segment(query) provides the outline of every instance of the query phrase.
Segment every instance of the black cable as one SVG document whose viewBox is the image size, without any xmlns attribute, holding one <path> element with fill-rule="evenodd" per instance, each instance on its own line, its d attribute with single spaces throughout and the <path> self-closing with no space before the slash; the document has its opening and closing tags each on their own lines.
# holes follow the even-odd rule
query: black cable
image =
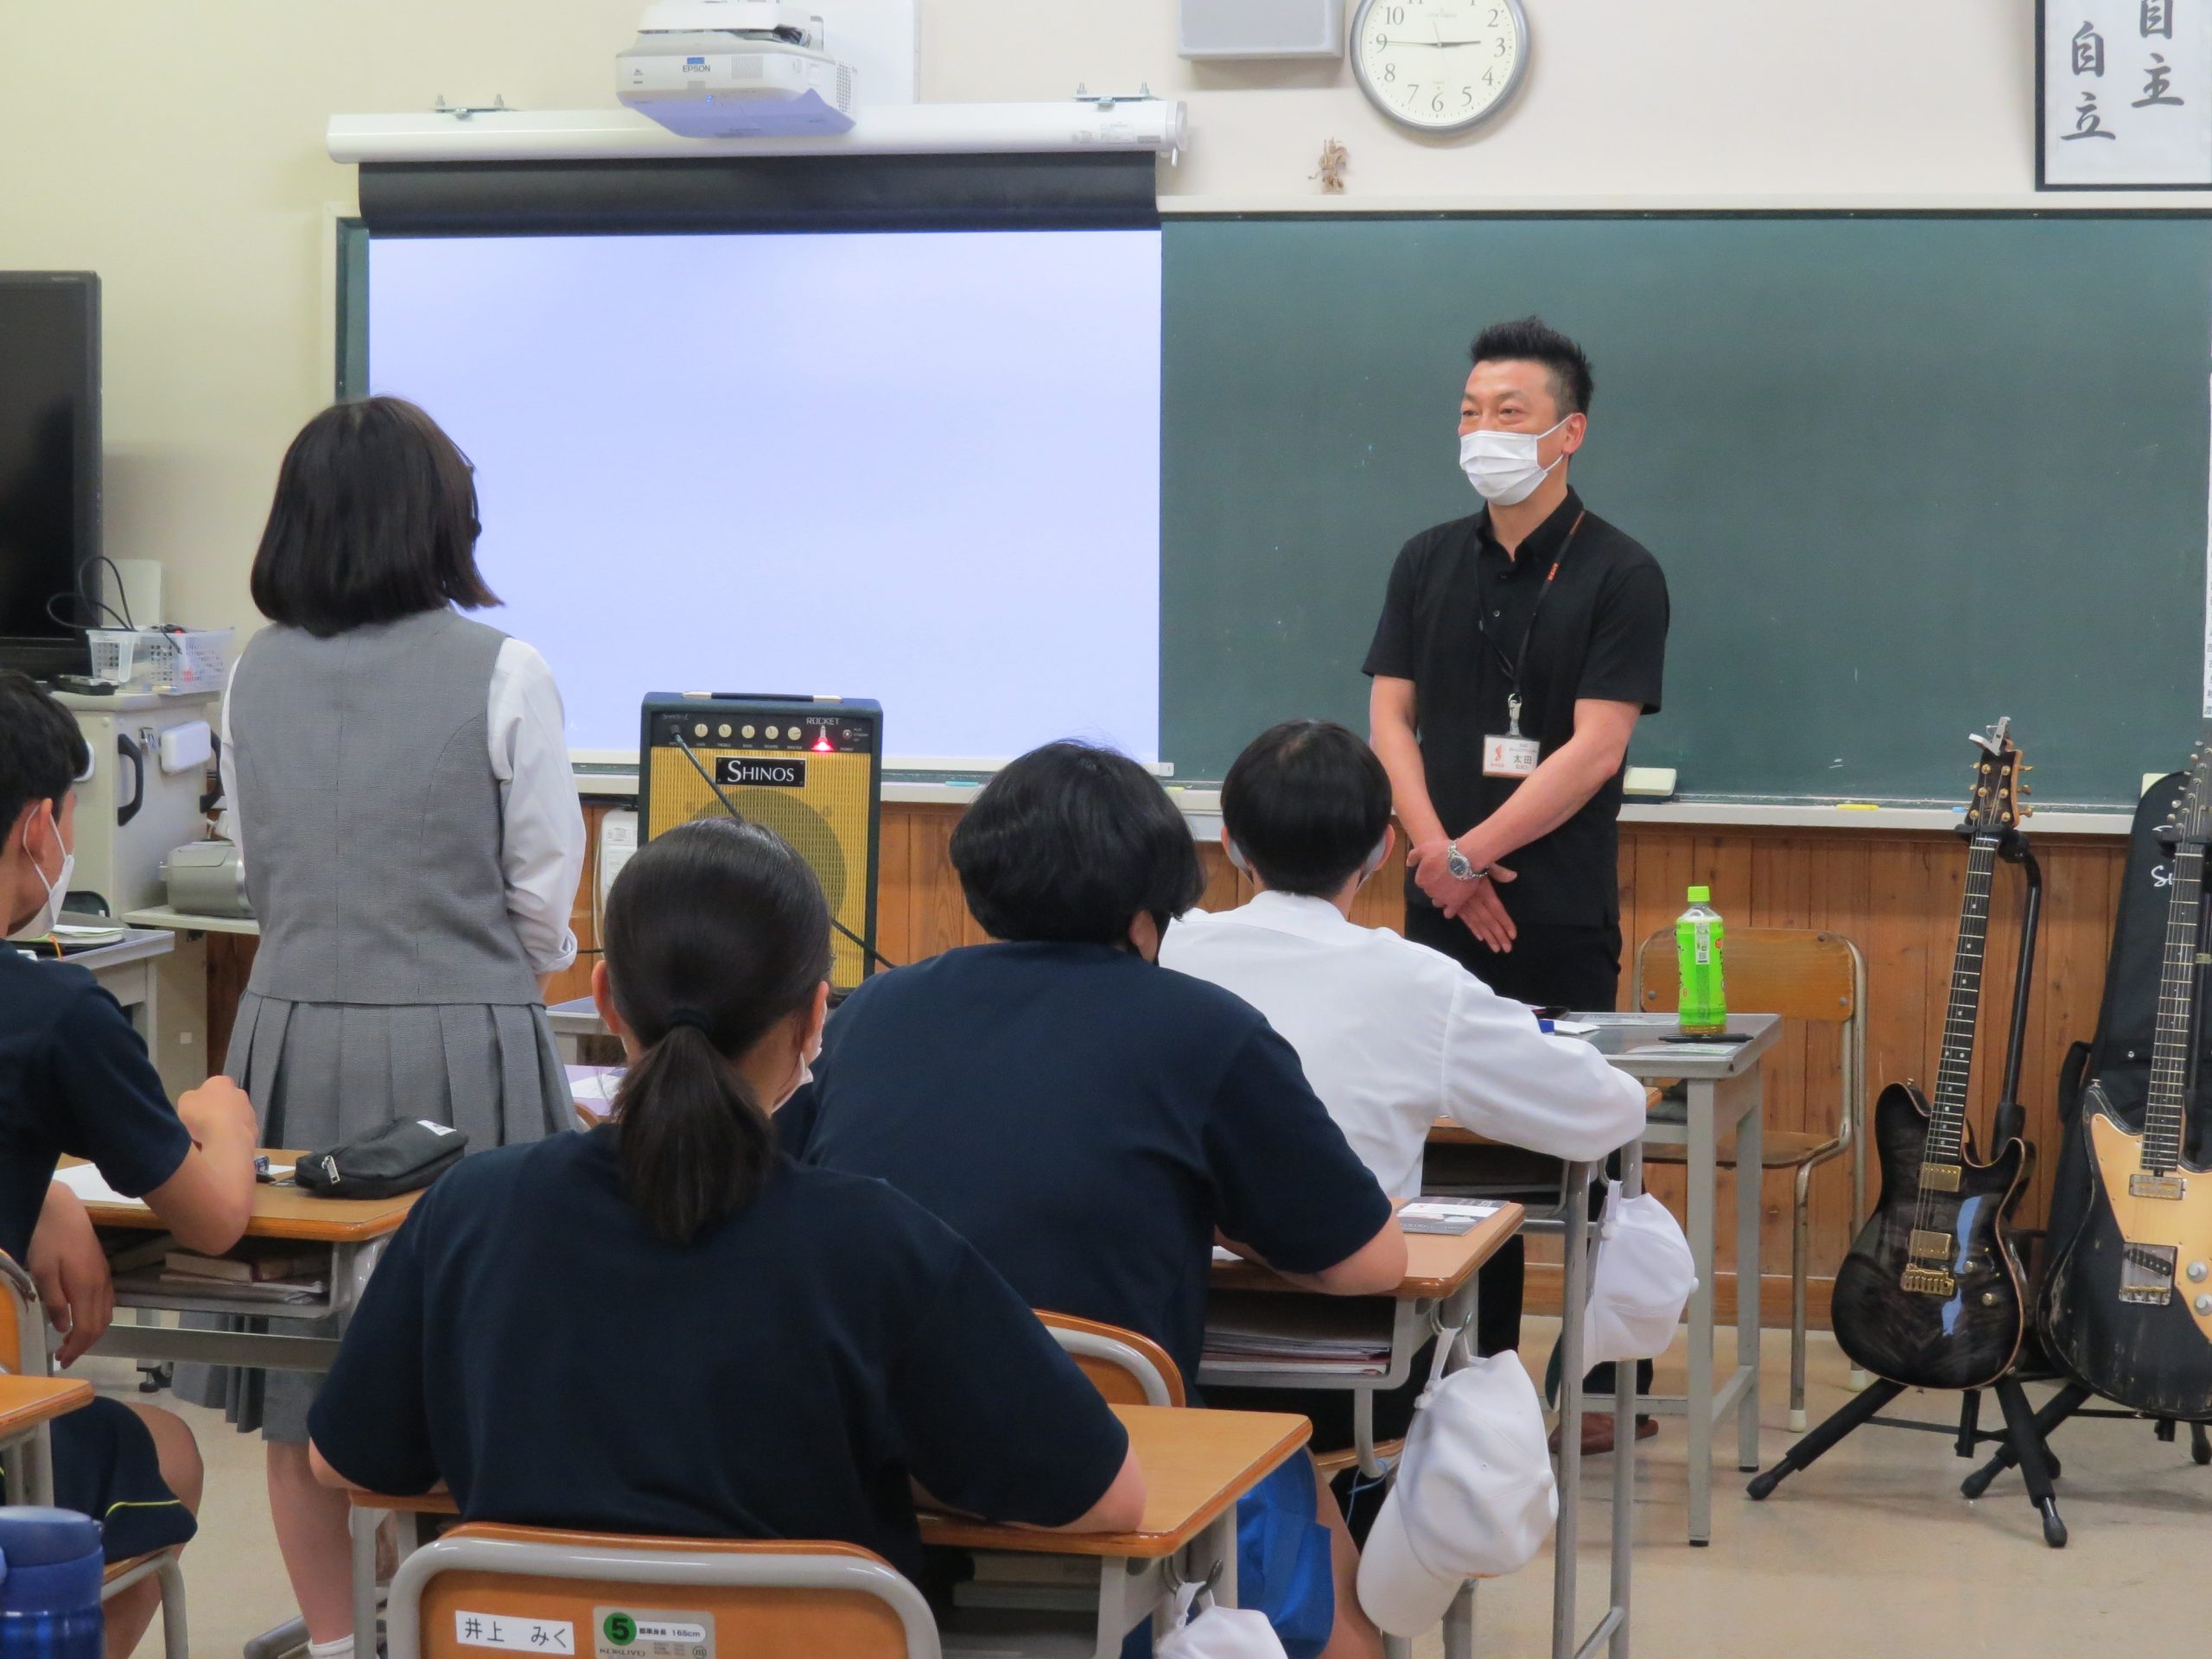
<svg viewBox="0 0 2212 1659">
<path fill-rule="evenodd" d="M 123 607 L 122 618 L 125 628 L 137 632 L 137 626 L 131 616 L 123 574 L 112 558 L 102 554 L 96 556 L 95 562 L 105 565 L 114 575 L 116 594 Z M 102 608 L 107 608 L 102 601 L 94 601 L 102 604 Z"/>
<path fill-rule="evenodd" d="M 750 822 L 738 810 L 679 730 L 672 733 L 677 745 L 685 754 L 732 820 L 742 825 Z M 876 965 L 890 971 L 897 967 L 831 913 L 830 919 L 832 927 L 861 950 Z"/>
</svg>

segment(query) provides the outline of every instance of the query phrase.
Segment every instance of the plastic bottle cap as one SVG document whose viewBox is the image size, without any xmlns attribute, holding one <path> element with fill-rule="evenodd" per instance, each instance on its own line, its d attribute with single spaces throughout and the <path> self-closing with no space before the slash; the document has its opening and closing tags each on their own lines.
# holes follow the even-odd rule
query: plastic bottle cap
<svg viewBox="0 0 2212 1659">
<path fill-rule="evenodd" d="M 1694 904 L 1702 904 L 1709 901 L 1711 895 L 1709 887 L 1703 886 L 1692 886 L 1688 890 L 1688 900 Z"/>
</svg>

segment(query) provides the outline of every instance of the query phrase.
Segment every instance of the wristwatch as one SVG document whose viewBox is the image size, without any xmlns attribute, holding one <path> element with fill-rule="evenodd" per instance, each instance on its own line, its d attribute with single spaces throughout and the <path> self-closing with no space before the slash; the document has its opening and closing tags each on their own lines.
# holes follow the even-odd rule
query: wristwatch
<svg viewBox="0 0 2212 1659">
<path fill-rule="evenodd" d="M 1466 857 L 1455 841 L 1447 843 L 1446 863 L 1447 868 L 1452 876 L 1461 880 L 1475 880 L 1485 878 L 1489 873 L 1487 867 L 1478 868 Z"/>
</svg>

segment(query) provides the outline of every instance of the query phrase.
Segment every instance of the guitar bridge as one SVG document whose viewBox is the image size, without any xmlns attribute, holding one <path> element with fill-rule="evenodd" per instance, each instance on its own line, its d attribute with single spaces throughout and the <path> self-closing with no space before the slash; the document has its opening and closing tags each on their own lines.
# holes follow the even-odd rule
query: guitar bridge
<svg viewBox="0 0 2212 1659">
<path fill-rule="evenodd" d="M 1908 1293 L 1948 1298 L 1955 1293 L 1955 1281 L 1952 1274 L 1946 1268 L 1914 1265 L 1907 1267 L 1901 1277 L 1902 1287 Z"/>
<path fill-rule="evenodd" d="M 1920 1184 L 1923 1191 L 1953 1193 L 1959 1192 L 1961 1177 L 1961 1168 L 1960 1165 L 1924 1163 L 1921 1166 Z"/>
<path fill-rule="evenodd" d="M 2164 1305 L 2172 1298 L 2178 1247 L 2126 1243 L 2122 1253 L 2119 1300 L 2129 1304 Z"/>
<path fill-rule="evenodd" d="M 2179 1201 L 2185 1198 L 2185 1179 L 2178 1173 L 2156 1174 L 2139 1173 L 2129 1176 L 2128 1191 L 2132 1198 Z"/>
<path fill-rule="evenodd" d="M 1915 1229 L 1910 1232 L 1908 1254 L 1914 1258 L 1931 1259 L 1937 1263 L 1948 1262 L 1952 1250 L 1952 1236 L 1948 1233 Z"/>
</svg>

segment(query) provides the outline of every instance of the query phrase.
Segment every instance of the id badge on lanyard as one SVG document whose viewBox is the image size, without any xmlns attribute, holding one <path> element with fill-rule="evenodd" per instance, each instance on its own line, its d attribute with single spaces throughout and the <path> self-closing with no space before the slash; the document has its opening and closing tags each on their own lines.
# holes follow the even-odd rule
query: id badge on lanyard
<svg viewBox="0 0 2212 1659">
<path fill-rule="evenodd" d="M 1507 699 L 1508 728 L 1504 733 L 1484 734 L 1482 772 L 1485 778 L 1521 779 L 1535 773 L 1541 759 L 1540 740 L 1522 735 L 1520 721 L 1524 702 L 1520 693 L 1535 624 L 1554 580 L 1586 516 L 1579 512 L 1547 574 L 1532 610 L 1517 659 L 1508 664 L 1495 642 L 1490 642 L 1509 675 L 1513 688 Z"/>
<path fill-rule="evenodd" d="M 1536 770 L 1540 758 L 1540 741 L 1522 735 L 1520 726 L 1522 702 L 1517 691 L 1508 696 L 1509 727 L 1505 734 L 1486 735 L 1484 741 L 1483 773 L 1484 777 L 1516 779 L 1529 777 Z"/>
</svg>

